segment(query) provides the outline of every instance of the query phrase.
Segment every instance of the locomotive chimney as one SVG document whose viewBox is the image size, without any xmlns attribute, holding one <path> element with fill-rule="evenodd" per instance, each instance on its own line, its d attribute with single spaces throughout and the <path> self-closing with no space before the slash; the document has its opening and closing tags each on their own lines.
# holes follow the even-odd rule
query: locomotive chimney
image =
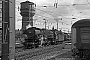
<svg viewBox="0 0 90 60">
<path fill-rule="evenodd" d="M 33 25 L 33 17 L 35 14 L 35 6 L 34 8 L 35 4 L 32 2 L 27 1 L 20 3 L 21 5 L 20 11 L 22 11 L 20 13 L 22 17 L 22 30 L 26 30 L 26 26 L 29 25 L 32 27 Z"/>
</svg>

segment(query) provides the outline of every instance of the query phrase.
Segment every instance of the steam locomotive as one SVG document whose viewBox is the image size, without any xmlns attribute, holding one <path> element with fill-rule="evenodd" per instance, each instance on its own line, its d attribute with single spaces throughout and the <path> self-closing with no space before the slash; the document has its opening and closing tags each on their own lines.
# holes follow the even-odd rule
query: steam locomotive
<svg viewBox="0 0 90 60">
<path fill-rule="evenodd" d="M 27 48 L 36 48 L 40 46 L 45 46 L 58 44 L 58 42 L 63 42 L 64 38 L 63 40 L 64 36 L 61 31 L 54 30 L 50 30 L 42 29 L 34 27 L 31 27 L 26 30 L 24 32 L 23 30 L 23 34 L 27 37 L 23 40 L 25 40 L 23 43 L 24 47 Z"/>
<path fill-rule="evenodd" d="M 71 28 L 72 34 L 72 48 L 73 56 L 77 56 L 76 59 L 77 60 L 86 60 L 90 59 L 90 19 L 83 19 L 81 20 L 80 20 L 74 23 Z"/>
<path fill-rule="evenodd" d="M 31 27 L 33 28 L 29 28 L 22 33 L 25 35 L 26 35 L 25 42 L 23 43 L 25 47 L 25 48 L 29 48 L 30 46 L 30 48 L 34 47 L 38 47 L 39 43 L 39 41 L 40 29 L 39 28 Z"/>
<path fill-rule="evenodd" d="M 27 36 L 27 38 L 25 38 L 25 42 L 23 43 L 26 48 L 34 48 L 34 47 L 36 48 L 36 47 L 39 47 L 40 45 L 49 45 L 50 44 L 49 42 L 50 42 L 50 40 L 52 40 L 53 38 L 51 35 L 53 35 L 53 33 L 50 33 L 50 32 L 44 29 L 40 29 L 40 28 L 32 27 L 27 29 L 28 29 L 23 32 L 23 34 L 25 34 Z M 52 34 L 50 35 L 50 34 Z M 52 31 L 51 31 L 52 32 Z M 50 38 L 51 37 L 51 38 Z"/>
</svg>

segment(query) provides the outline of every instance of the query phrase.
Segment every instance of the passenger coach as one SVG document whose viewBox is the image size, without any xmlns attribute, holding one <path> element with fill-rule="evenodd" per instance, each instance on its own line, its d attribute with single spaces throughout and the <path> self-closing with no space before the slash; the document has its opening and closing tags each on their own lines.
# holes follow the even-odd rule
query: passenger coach
<svg viewBox="0 0 90 60">
<path fill-rule="evenodd" d="M 90 54 L 90 19 L 83 19 L 81 20 L 80 20 L 74 23 L 71 28 L 72 34 L 72 52 L 76 55 L 80 57 L 81 59 L 85 59 L 89 58 Z"/>
</svg>

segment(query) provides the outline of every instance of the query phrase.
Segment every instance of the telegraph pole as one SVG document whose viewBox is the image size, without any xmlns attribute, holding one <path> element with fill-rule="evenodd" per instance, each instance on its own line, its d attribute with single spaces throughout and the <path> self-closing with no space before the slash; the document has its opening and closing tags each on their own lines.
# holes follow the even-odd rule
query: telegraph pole
<svg viewBox="0 0 90 60">
<path fill-rule="evenodd" d="M 57 31 L 58 29 L 58 20 L 57 22 Z"/>
<path fill-rule="evenodd" d="M 55 18 L 57 25 L 57 31 L 58 29 L 58 19 Z"/>
<path fill-rule="evenodd" d="M 45 30 L 46 28 L 46 22 L 47 24 L 46 19 L 42 19 L 45 20 Z"/>
</svg>

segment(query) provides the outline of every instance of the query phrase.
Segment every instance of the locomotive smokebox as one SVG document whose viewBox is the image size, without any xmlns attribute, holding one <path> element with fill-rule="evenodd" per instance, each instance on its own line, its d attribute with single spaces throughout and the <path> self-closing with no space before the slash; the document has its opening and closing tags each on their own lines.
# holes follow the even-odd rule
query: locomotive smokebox
<svg viewBox="0 0 90 60">
<path fill-rule="evenodd" d="M 20 12 L 21 11 L 20 13 L 22 17 L 22 30 L 26 30 L 26 26 L 30 24 L 32 27 L 33 25 L 33 17 L 35 14 L 35 4 L 32 2 L 27 1 L 19 3 L 21 4 Z"/>
</svg>

